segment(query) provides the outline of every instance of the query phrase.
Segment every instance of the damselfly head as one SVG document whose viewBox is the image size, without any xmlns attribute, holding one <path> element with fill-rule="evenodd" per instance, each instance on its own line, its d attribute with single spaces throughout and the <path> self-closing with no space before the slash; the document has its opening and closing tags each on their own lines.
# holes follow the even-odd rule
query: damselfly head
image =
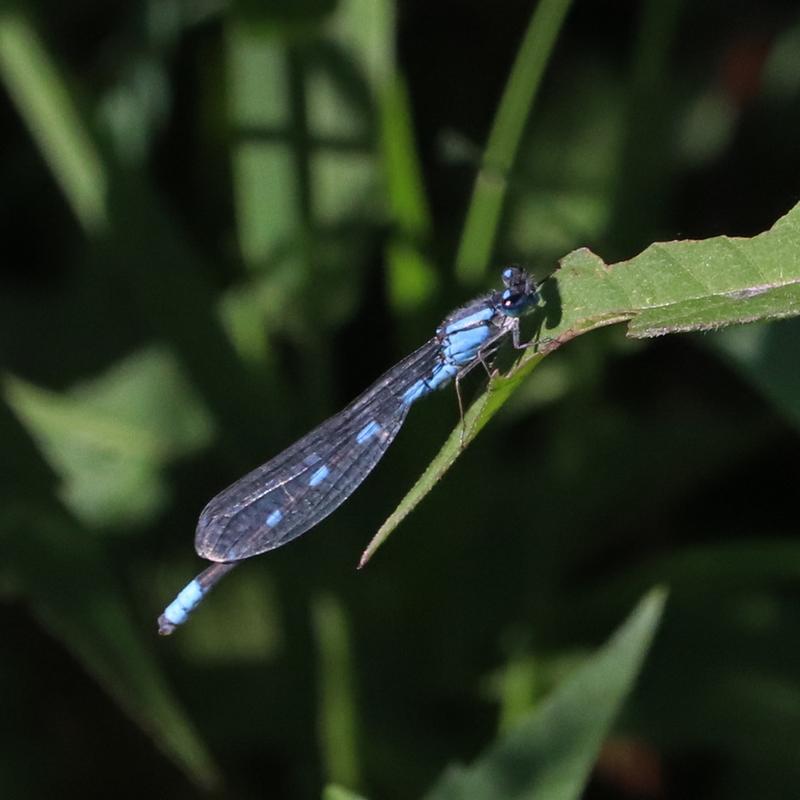
<svg viewBox="0 0 800 800">
<path fill-rule="evenodd" d="M 506 288 L 500 293 L 499 303 L 504 314 L 511 316 L 520 316 L 538 303 L 538 296 L 536 284 L 527 271 L 519 267 L 506 267 L 502 272 L 502 279 Z"/>
</svg>

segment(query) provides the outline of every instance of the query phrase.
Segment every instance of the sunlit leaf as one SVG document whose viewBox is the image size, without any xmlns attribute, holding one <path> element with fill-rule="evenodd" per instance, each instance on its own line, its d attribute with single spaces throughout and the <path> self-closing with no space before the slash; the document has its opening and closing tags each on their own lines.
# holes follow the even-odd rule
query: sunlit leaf
<svg viewBox="0 0 800 800">
<path fill-rule="evenodd" d="M 713 331 L 730 325 L 800 316 L 800 206 L 795 207 L 768 231 L 749 239 L 722 236 L 700 241 L 680 241 L 654 244 L 629 261 L 608 265 L 587 249 L 577 250 L 563 259 L 558 270 L 542 287 L 543 304 L 540 352 L 532 348 L 507 375 L 496 377 L 465 415 L 463 432 L 460 426 L 453 431 L 437 456 L 369 543 L 359 563 L 362 567 L 387 537 L 442 477 L 464 448 L 479 432 L 544 355 L 579 335 L 607 325 L 626 323 L 628 336 L 643 338 L 690 331 Z"/>
</svg>

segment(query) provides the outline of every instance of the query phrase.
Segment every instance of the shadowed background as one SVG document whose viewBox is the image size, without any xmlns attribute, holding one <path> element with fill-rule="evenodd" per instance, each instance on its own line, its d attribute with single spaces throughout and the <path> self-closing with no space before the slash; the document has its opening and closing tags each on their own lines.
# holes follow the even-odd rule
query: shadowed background
<svg viewBox="0 0 800 800">
<path fill-rule="evenodd" d="M 569 250 L 587 245 L 609 262 L 631 257 L 656 239 L 758 234 L 796 202 L 800 187 L 800 18 L 792 2 L 545 2 L 534 33 L 530 2 L 176 2 L 78 2 L 5 4 L 0 14 L 2 288 L 0 292 L 2 491 L 0 582 L 0 788 L 6 797 L 141 795 L 314 798 L 332 780 L 386 800 L 421 796 L 449 763 L 469 761 L 543 697 L 615 627 L 643 591 L 658 581 L 672 588 L 663 628 L 586 791 L 589 798 L 779 798 L 799 794 L 800 668 L 796 496 L 800 392 L 797 321 L 639 343 L 611 328 L 580 338 L 549 358 L 365 569 L 354 571 L 360 552 L 457 423 L 456 395 L 446 390 L 416 406 L 382 464 L 340 511 L 294 544 L 238 568 L 171 640 L 157 640 L 155 618 L 201 564 L 191 546 L 197 516 L 209 497 L 343 406 L 393 363 L 427 338 L 448 310 L 498 282 L 501 265 L 522 262 L 541 280 Z M 515 95 L 507 80 L 518 53 L 542 79 Z M 478 373 L 465 386 L 469 398 L 482 383 Z M 505 125 L 495 115 L 507 93 Z"/>
</svg>

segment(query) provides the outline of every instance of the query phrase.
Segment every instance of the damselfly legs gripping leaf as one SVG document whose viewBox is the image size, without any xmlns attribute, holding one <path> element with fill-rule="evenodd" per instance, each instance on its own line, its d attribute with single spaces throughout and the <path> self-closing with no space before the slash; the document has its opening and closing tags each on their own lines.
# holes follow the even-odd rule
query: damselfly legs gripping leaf
<svg viewBox="0 0 800 800">
<path fill-rule="evenodd" d="M 402 425 L 413 402 L 455 380 L 457 390 L 460 379 L 479 364 L 489 370 L 487 360 L 510 334 L 514 347 L 526 347 L 520 341 L 520 317 L 538 304 L 537 286 L 524 270 L 511 266 L 502 271 L 503 289 L 479 297 L 448 315 L 430 340 L 390 369 L 352 403 L 266 463 L 251 472 L 214 497 L 200 514 L 194 546 L 201 557 L 215 562 L 190 582 L 159 617 L 159 633 L 167 635 L 183 622 L 214 585 L 240 561 L 284 545 L 309 530 L 343 503 L 357 488 L 380 460 Z M 464 412 L 459 391 L 459 408 Z"/>
</svg>

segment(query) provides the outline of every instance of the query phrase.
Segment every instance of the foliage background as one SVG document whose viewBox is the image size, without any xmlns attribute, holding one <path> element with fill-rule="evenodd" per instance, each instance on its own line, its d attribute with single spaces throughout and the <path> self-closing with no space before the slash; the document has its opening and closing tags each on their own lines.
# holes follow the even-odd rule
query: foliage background
<svg viewBox="0 0 800 800">
<path fill-rule="evenodd" d="M 172 640 L 155 639 L 155 616 L 200 565 L 190 546 L 196 517 L 210 495 L 332 413 L 429 333 L 446 311 L 497 280 L 497 265 L 522 261 L 542 277 L 572 248 L 586 244 L 609 261 L 629 258 L 655 239 L 758 234 L 796 202 L 800 187 L 800 20 L 794 3 L 575 2 L 558 38 L 508 180 L 508 194 L 489 263 L 471 258 L 463 237 L 465 214 L 488 132 L 533 7 L 529 2 L 154 2 L 3 5 L 2 14 L 2 240 L 5 246 L 0 322 L 4 374 L 0 426 L 3 443 L 0 704 L 0 784 L 7 797 L 141 795 L 311 797 L 330 779 L 381 798 L 420 796 L 450 762 L 470 760 L 541 698 L 614 628 L 643 590 L 658 581 L 672 588 L 667 615 L 636 692 L 601 755 L 587 797 L 785 797 L 799 794 L 800 665 L 795 494 L 800 416 L 796 321 L 634 343 L 612 328 L 580 338 L 548 359 L 362 574 L 354 571 L 358 554 L 456 422 L 455 399 L 447 391 L 416 408 L 383 463 L 343 508 L 306 538 L 238 570 Z"/>
</svg>

